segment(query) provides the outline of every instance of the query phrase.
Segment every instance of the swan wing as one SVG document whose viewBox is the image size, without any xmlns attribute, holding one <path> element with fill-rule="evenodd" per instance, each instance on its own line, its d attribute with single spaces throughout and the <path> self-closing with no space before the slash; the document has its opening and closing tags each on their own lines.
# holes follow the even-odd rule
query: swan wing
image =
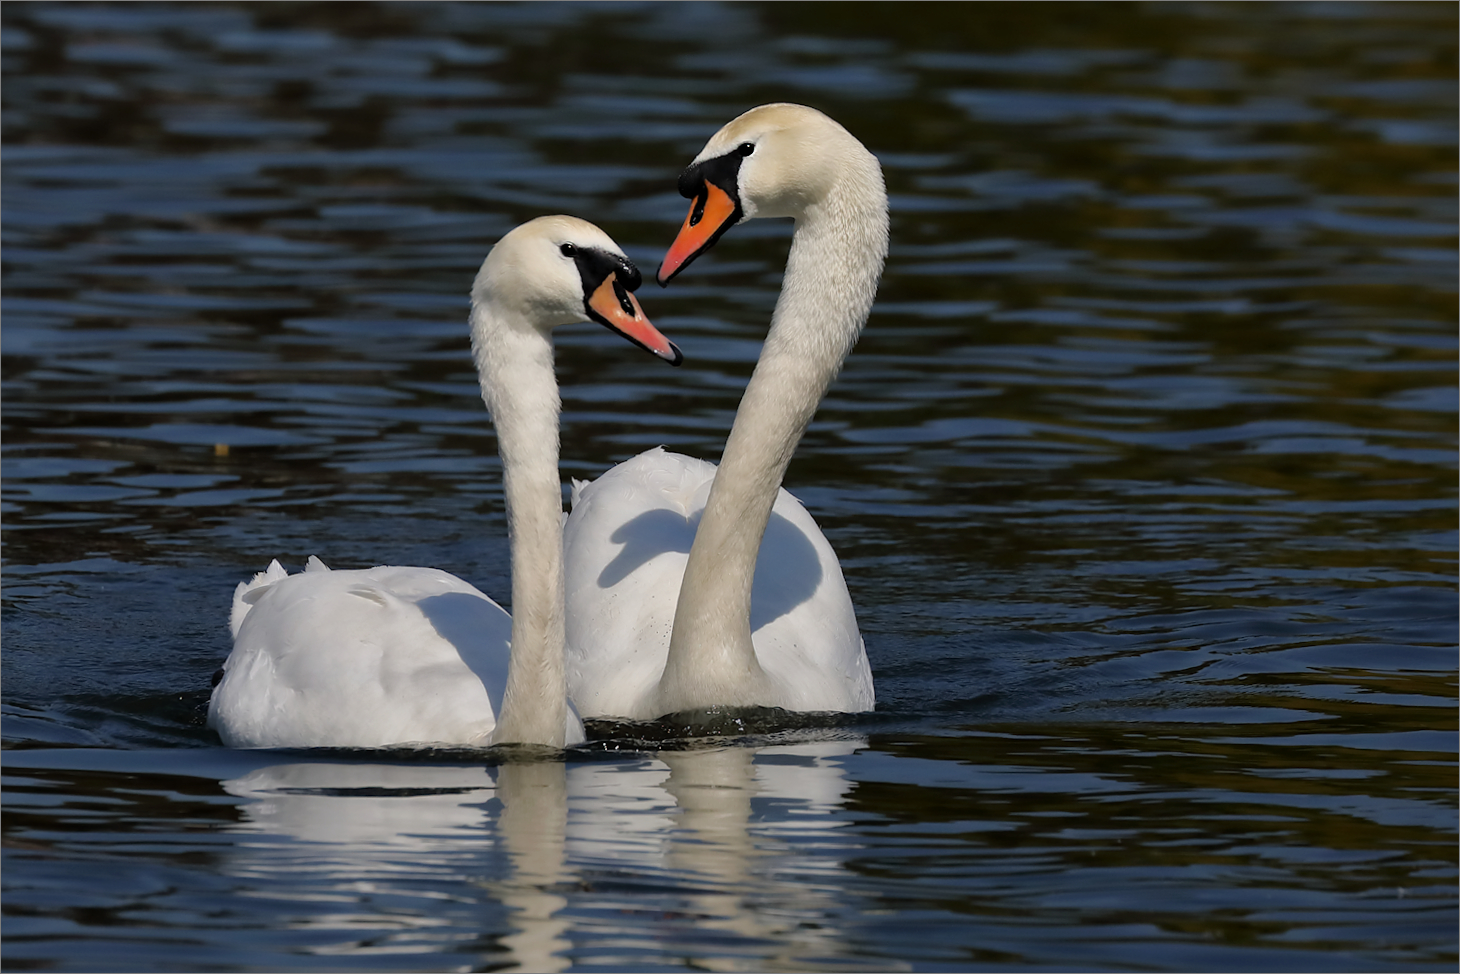
<svg viewBox="0 0 1460 974">
<path fill-rule="evenodd" d="M 655 448 L 616 466 L 595 481 L 575 486 L 572 509 L 564 530 L 566 598 L 566 665 L 569 696 L 585 717 L 630 716 L 656 690 L 666 658 L 681 580 L 697 521 L 692 519 L 695 499 L 713 478 L 715 465 Z"/>
<path fill-rule="evenodd" d="M 321 566 L 289 576 L 275 563 L 235 594 L 235 644 L 210 702 L 209 723 L 231 747 L 368 747 L 410 743 L 487 744 L 499 713 L 509 657 L 510 616 L 485 595 L 456 576 L 434 569 L 384 566 L 365 570 L 331 571 Z"/>
<path fill-rule="evenodd" d="M 567 591 L 567 663 L 569 695 L 585 717 L 653 717 L 654 698 L 665 664 L 685 564 L 716 470 L 713 464 L 656 448 L 622 463 L 591 484 L 575 485 L 573 507 L 564 532 Z M 801 503 L 781 489 L 763 540 L 752 585 L 751 637 L 761 666 L 782 689 L 781 707 L 804 711 L 863 711 L 873 706 L 871 675 L 850 599 L 835 553 Z"/>
<path fill-rule="evenodd" d="M 778 684 L 782 695 L 779 706 L 798 712 L 861 712 L 871 710 L 875 702 L 870 668 L 849 592 L 837 556 L 811 515 L 792 494 L 780 488 L 758 554 L 752 588 L 750 624 L 754 649 L 764 671 Z"/>
</svg>

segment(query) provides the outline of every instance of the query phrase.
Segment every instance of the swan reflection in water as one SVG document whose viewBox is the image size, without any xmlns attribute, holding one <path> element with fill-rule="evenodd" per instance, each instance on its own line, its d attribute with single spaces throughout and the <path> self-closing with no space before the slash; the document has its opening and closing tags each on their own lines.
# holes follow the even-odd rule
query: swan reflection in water
<svg viewBox="0 0 1460 974">
<path fill-rule="evenodd" d="M 279 898 L 284 922 L 309 953 L 347 955 L 476 952 L 492 965 L 553 972 L 581 962 L 631 964 L 666 946 L 710 969 L 758 968 L 799 957 L 826 958 L 840 953 L 836 902 L 807 876 L 842 868 L 836 845 L 825 842 L 846 820 L 838 814 L 849 785 L 839 760 L 866 743 L 859 739 L 768 746 L 666 751 L 634 761 L 564 763 L 523 761 L 494 768 L 453 764 L 396 764 L 311 760 L 267 766 L 222 784 L 229 793 L 245 799 L 228 872 L 257 884 L 256 895 Z M 476 888 L 482 896 L 465 898 L 461 890 Z"/>
</svg>

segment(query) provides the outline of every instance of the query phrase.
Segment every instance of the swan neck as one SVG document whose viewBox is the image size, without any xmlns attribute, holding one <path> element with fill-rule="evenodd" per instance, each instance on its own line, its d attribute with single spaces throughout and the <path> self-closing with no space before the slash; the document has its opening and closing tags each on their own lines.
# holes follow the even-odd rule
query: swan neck
<svg viewBox="0 0 1460 974">
<path fill-rule="evenodd" d="M 757 660 L 750 631 L 751 594 L 756 560 L 785 471 L 822 398 L 854 345 L 870 311 L 887 249 L 887 207 L 880 169 L 868 152 L 871 163 L 861 179 L 844 179 L 837 189 L 798 218 L 782 287 L 762 353 L 741 402 L 686 565 L 661 690 L 665 712 L 715 705 L 777 706 L 777 692 Z"/>
<path fill-rule="evenodd" d="M 559 474 L 559 401 L 550 335 L 520 316 L 474 297 L 472 316 L 473 346 L 483 397 L 495 425 L 501 461 L 511 554 L 512 638 L 507 683 L 492 743 L 521 743 L 564 747 L 567 712 L 564 661 L 564 577 L 562 557 L 562 501 Z"/>
</svg>

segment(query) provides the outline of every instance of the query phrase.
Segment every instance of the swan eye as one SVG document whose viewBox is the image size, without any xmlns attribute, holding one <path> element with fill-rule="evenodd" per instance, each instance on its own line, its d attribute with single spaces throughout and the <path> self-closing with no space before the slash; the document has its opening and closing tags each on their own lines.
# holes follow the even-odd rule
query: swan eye
<svg viewBox="0 0 1460 974">
<path fill-rule="evenodd" d="M 755 145 L 750 142 L 746 142 L 739 145 L 735 151 L 740 157 L 745 157 L 751 155 L 755 149 Z"/>
<path fill-rule="evenodd" d="M 571 243 L 563 243 L 560 248 L 560 252 L 566 257 L 570 258 L 575 257 L 577 253 L 577 249 L 575 245 Z"/>
</svg>

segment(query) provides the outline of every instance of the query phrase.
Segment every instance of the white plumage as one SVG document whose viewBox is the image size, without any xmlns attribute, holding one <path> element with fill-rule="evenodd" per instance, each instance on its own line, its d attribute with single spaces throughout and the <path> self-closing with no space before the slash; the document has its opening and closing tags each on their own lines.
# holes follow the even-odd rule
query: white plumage
<svg viewBox="0 0 1460 974">
<path fill-rule="evenodd" d="M 868 317 L 887 249 L 888 212 L 881 170 L 876 158 L 840 125 L 814 109 L 778 103 L 751 110 L 717 132 L 680 179 L 680 192 L 695 201 L 658 274 L 664 285 L 738 220 L 759 216 L 790 216 L 797 221 L 784 281 L 764 348 L 742 400 L 720 466 L 656 450 L 628 460 L 591 485 L 578 487 L 566 530 L 569 693 L 583 716 L 649 719 L 684 710 L 730 706 L 778 707 L 798 711 L 864 712 L 875 704 L 871 671 L 836 555 L 804 508 L 779 486 L 796 445 Z"/>
<path fill-rule="evenodd" d="M 232 626 L 235 641 L 209 716 L 231 746 L 268 747 L 320 746 L 363 747 L 411 743 L 485 744 L 495 727 L 506 682 L 512 619 L 504 610 L 477 589 L 454 575 L 431 568 L 383 567 L 332 572 L 314 557 L 303 573 L 288 576 L 277 561 L 235 591 Z M 564 733 L 581 738 L 581 727 Z"/>
<path fill-rule="evenodd" d="M 497 430 L 511 543 L 513 618 L 469 583 L 435 568 L 390 567 L 334 572 L 314 557 L 304 572 L 289 576 L 277 562 L 235 591 L 231 622 L 235 643 L 210 701 L 209 723 L 229 747 L 371 747 L 412 744 L 481 746 L 509 742 L 562 747 L 584 741 L 582 724 L 567 702 L 565 681 L 561 495 L 558 468 L 558 399 L 550 331 L 558 325 L 595 319 L 677 365 L 680 353 L 647 321 L 629 291 L 638 285 L 639 272 L 611 239 L 591 223 L 562 216 L 538 218 L 506 235 L 487 256 L 472 288 L 471 341 L 484 397 Z"/>
<path fill-rule="evenodd" d="M 591 483 L 576 482 L 565 537 L 568 620 L 568 679 L 575 705 L 585 716 L 616 716 L 627 701 L 651 699 L 664 670 L 684 568 L 716 473 L 716 465 L 658 448 L 626 461 Z M 758 660 L 780 692 L 778 705 L 790 710 L 855 712 L 871 709 L 874 701 L 872 679 L 852 604 L 836 555 L 807 510 L 783 488 L 777 494 L 756 564 L 752 586 L 750 626 Z"/>
</svg>

